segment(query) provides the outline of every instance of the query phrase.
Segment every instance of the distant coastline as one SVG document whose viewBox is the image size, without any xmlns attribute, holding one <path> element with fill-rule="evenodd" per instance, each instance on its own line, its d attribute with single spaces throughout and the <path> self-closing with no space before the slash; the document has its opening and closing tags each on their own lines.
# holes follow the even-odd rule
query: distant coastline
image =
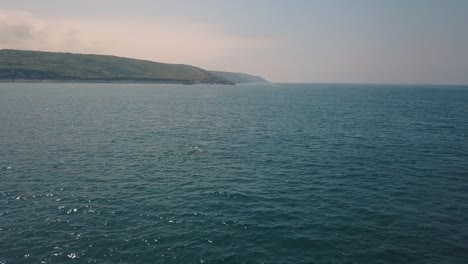
<svg viewBox="0 0 468 264">
<path fill-rule="evenodd" d="M 131 83 L 140 84 L 171 84 L 192 85 L 201 84 L 214 85 L 218 83 L 199 83 L 190 81 L 170 80 L 130 80 L 132 79 L 124 80 L 84 80 L 62 79 L 18 79 L 12 80 L 4 79 L 0 79 L 0 83 L 118 83 L 133 84 Z M 235 84 L 223 84 L 224 85 L 237 85 Z"/>
<path fill-rule="evenodd" d="M 171 64 L 106 55 L 82 54 L 37 51 L 11 50 L 0 50 L 0 82 L 36 83 L 38 82 L 49 83 L 141 83 L 180 84 L 186 85 L 199 84 L 210 84 L 231 85 L 247 83 L 262 82 L 269 83 L 264 78 L 257 76 L 241 73 L 210 71 L 194 66 L 182 64 Z"/>
</svg>

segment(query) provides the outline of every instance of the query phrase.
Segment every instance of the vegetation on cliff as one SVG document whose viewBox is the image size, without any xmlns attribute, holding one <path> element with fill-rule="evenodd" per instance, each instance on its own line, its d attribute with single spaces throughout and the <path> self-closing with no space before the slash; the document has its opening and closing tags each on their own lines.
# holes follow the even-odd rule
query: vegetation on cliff
<svg viewBox="0 0 468 264">
<path fill-rule="evenodd" d="M 54 81 L 99 82 L 141 82 L 172 83 L 193 84 L 197 83 L 220 84 L 236 84 L 234 82 L 227 80 L 222 77 L 200 68 L 188 65 L 178 64 L 171 64 L 126 58 L 114 56 L 50 52 L 34 51 L 12 50 L 0 50 L 0 81 Z"/>
</svg>

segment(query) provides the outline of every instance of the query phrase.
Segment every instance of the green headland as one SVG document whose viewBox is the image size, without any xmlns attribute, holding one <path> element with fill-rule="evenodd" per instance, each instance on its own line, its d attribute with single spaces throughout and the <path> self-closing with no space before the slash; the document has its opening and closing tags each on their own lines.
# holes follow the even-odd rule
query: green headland
<svg viewBox="0 0 468 264">
<path fill-rule="evenodd" d="M 0 53 L 0 82 L 31 82 L 35 81 L 66 82 L 132 82 L 194 84 L 221 84 L 232 85 L 240 83 L 261 82 L 268 82 L 263 78 L 246 74 L 214 71 L 208 71 L 198 67 L 182 64 L 172 64 L 105 55 L 80 54 L 36 51 L 15 50 L 3 49 Z"/>
</svg>

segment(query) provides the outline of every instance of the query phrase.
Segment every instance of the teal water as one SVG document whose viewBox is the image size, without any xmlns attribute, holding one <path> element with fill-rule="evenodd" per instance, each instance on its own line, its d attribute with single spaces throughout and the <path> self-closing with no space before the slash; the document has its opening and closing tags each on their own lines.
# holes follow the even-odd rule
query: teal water
<svg viewBox="0 0 468 264">
<path fill-rule="evenodd" d="M 0 84 L 0 263 L 348 263 L 466 263 L 468 256 L 468 87 L 340 85 L 299 84 L 291 85 L 198 86 L 110 84 Z"/>
</svg>

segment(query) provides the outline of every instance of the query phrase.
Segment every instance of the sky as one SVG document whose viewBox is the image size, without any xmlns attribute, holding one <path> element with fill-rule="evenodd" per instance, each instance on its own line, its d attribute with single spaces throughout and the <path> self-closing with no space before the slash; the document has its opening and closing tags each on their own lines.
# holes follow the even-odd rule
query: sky
<svg viewBox="0 0 468 264">
<path fill-rule="evenodd" d="M 260 75 L 273 82 L 385 83 L 456 84 L 468 84 L 468 1 L 464 0 L 251 0 L 130 0 L 82 0 L 78 1 L 40 0 L 0 0 L 0 48 L 106 54 L 163 62 L 189 64 L 212 70 L 243 72 Z"/>
</svg>

